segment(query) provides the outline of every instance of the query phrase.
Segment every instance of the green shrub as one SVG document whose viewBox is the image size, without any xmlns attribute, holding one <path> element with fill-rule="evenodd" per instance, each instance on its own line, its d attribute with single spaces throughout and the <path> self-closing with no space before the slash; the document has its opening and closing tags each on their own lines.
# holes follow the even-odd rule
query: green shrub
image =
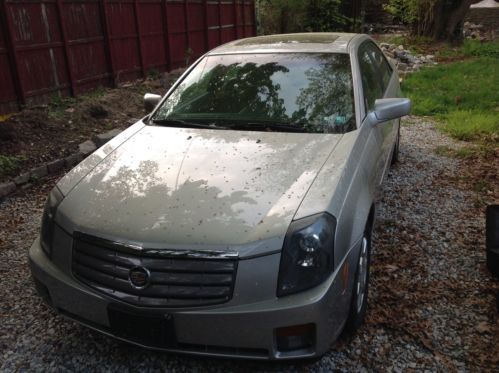
<svg viewBox="0 0 499 373">
<path fill-rule="evenodd" d="M 454 137 L 461 140 L 477 140 L 481 138 L 486 138 L 495 134 L 499 134 L 499 112 L 484 112 L 469 110 L 456 110 L 444 115 L 442 118 L 442 129 Z"/>
<path fill-rule="evenodd" d="M 20 162 L 26 159 L 25 157 L 8 156 L 2 155 L 0 153 L 0 177 L 12 175 L 19 170 Z"/>
</svg>

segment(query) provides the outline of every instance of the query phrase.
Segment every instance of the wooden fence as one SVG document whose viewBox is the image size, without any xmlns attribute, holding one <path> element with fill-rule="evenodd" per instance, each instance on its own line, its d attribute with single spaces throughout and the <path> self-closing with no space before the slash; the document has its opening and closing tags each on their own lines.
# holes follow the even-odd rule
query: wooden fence
<svg viewBox="0 0 499 373">
<path fill-rule="evenodd" d="M 213 1 L 208 0 L 5 0 L 0 0 L 0 113 L 15 111 L 25 105 L 45 101 L 54 94 L 77 95 L 99 86 L 110 85 L 144 76 L 153 71 L 168 71 L 184 65 L 216 46 L 229 41 L 255 34 L 255 17 L 254 0 Z"/>
</svg>

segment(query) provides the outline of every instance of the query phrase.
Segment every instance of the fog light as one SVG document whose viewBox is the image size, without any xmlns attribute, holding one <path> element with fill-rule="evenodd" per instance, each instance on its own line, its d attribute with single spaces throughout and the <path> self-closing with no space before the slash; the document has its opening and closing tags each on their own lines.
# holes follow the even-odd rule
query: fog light
<svg viewBox="0 0 499 373">
<path fill-rule="evenodd" d="M 289 351 L 307 349 L 313 347 L 315 339 L 315 324 L 307 324 L 303 325 L 299 325 L 275 329 L 277 348 L 277 350 L 281 352 L 287 352 Z"/>
</svg>

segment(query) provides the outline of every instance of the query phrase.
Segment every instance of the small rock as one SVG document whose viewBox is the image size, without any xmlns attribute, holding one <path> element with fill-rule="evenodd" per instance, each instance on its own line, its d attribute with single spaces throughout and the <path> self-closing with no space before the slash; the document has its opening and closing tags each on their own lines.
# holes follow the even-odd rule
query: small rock
<svg viewBox="0 0 499 373">
<path fill-rule="evenodd" d="M 103 145 L 116 136 L 122 131 L 118 129 L 114 129 L 105 133 L 94 136 L 93 139 L 94 143 L 99 147 Z"/>
<path fill-rule="evenodd" d="M 90 140 L 88 140 L 80 144 L 79 145 L 79 149 L 81 153 L 85 156 L 89 155 L 97 149 L 97 146 Z"/>
<path fill-rule="evenodd" d="M 428 60 L 433 60 L 435 56 L 433 55 L 426 55 L 425 59 L 426 58 Z"/>
<path fill-rule="evenodd" d="M 28 183 L 30 179 L 30 175 L 29 173 L 25 173 L 20 175 L 15 178 L 14 179 L 14 183 L 19 186 L 20 185 L 22 185 Z"/>
<path fill-rule="evenodd" d="M 51 162 L 47 164 L 48 173 L 50 174 L 55 173 L 63 169 L 64 165 L 65 164 L 64 159 L 58 159 L 56 160 Z"/>
<path fill-rule="evenodd" d="M 406 63 L 400 62 L 397 67 L 399 69 L 397 70 L 404 71 L 408 70 L 408 65 Z"/>
<path fill-rule="evenodd" d="M 72 167 L 80 162 L 84 157 L 84 156 L 82 153 L 78 152 L 69 156 L 64 159 L 65 167 Z"/>
<path fill-rule="evenodd" d="M 403 45 L 399 45 L 398 48 L 399 49 L 397 50 L 404 51 L 404 46 Z"/>
<path fill-rule="evenodd" d="M 0 186 L 0 198 L 4 197 L 8 195 L 16 190 L 16 184 L 13 182 L 7 182 L 5 183 L 1 183 Z"/>
<path fill-rule="evenodd" d="M 31 170 L 30 173 L 30 177 L 33 178 L 39 179 L 40 178 L 47 176 L 48 174 L 47 166 L 45 165 Z"/>
</svg>

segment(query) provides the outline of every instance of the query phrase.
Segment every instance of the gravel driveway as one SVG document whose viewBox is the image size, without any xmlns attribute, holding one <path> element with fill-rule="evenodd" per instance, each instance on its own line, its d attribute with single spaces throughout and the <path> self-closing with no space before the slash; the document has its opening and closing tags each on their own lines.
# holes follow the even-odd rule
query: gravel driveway
<svg viewBox="0 0 499 373">
<path fill-rule="evenodd" d="M 385 185 L 385 193 L 379 209 L 375 236 L 369 307 L 366 323 L 356 335 L 343 337 L 321 360 L 292 363 L 261 363 L 190 357 L 150 352 L 107 338 L 56 315 L 45 307 L 36 296 L 31 283 L 27 262 L 27 251 L 38 232 L 40 218 L 46 195 L 56 180 L 50 180 L 0 203 L 0 371 L 34 370 L 57 371 L 103 370 L 118 371 L 138 370 L 163 371 L 245 371 L 256 370 L 277 371 L 378 370 L 382 371 L 421 370 L 495 370 L 499 365 L 499 328 L 495 300 L 499 285 L 485 270 L 484 215 L 476 200 L 476 192 L 455 182 L 462 172 L 462 160 L 435 155 L 435 146 L 459 147 L 460 145 L 437 132 L 432 124 L 417 118 L 410 118 L 402 128 L 401 161 L 390 173 Z"/>
</svg>

